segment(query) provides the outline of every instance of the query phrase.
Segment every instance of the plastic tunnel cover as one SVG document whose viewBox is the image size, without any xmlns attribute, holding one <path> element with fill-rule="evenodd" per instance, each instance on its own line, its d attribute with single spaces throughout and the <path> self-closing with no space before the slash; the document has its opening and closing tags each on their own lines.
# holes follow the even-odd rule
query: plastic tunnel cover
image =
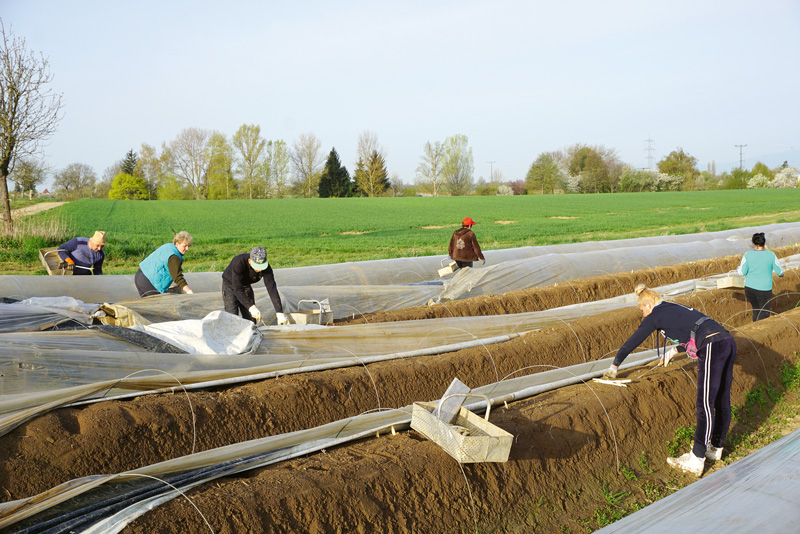
<svg viewBox="0 0 800 534">
<path fill-rule="evenodd" d="M 149 334 L 145 332 L 139 331 L 129 328 L 112 325 L 99 325 L 91 328 L 93 328 L 120 339 L 133 343 L 146 349 L 151 352 L 164 353 L 187 354 L 187 351 Z"/>
</svg>

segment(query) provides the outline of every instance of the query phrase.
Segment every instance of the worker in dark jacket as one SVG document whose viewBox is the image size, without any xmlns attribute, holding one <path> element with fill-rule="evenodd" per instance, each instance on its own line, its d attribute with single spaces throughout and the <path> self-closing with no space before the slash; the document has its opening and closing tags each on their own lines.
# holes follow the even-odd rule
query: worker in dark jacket
<svg viewBox="0 0 800 534">
<path fill-rule="evenodd" d="M 252 284 L 256 283 L 263 278 L 264 283 L 276 312 L 277 324 L 282 325 L 289 324 L 288 318 L 283 312 L 281 300 L 275 281 L 272 267 L 268 263 L 265 247 L 254 247 L 249 254 L 245 253 L 236 255 L 224 271 L 222 275 L 222 294 L 225 311 L 252 321 L 256 323 L 262 322 L 262 314 L 255 304 L 255 299 Z"/>
<path fill-rule="evenodd" d="M 92 237 L 88 238 L 82 237 L 77 237 L 70 240 L 58 247 L 58 254 L 62 261 L 59 267 L 65 269 L 69 269 L 73 271 L 73 275 L 102 275 L 102 267 L 105 257 L 105 253 L 102 248 L 106 245 L 106 233 L 103 231 L 95 231 Z"/>
<path fill-rule="evenodd" d="M 454 232 L 449 243 L 449 255 L 457 264 L 459 268 L 468 267 L 472 267 L 474 261 L 481 260 L 485 265 L 485 259 L 478 243 L 475 235 L 471 229 L 475 223 L 469 216 L 462 220 L 462 227 Z"/>
<path fill-rule="evenodd" d="M 640 284 L 635 291 L 638 296 L 638 305 L 644 317 L 639 327 L 618 351 L 612 365 L 603 375 L 604 380 L 616 378 L 618 368 L 630 352 L 647 339 L 657 329 L 667 338 L 685 348 L 688 354 L 697 360 L 698 368 L 696 405 L 697 409 L 697 421 L 693 447 L 691 451 L 677 458 L 668 458 L 667 462 L 672 466 L 698 476 L 702 475 L 705 458 L 713 461 L 721 459 L 723 443 L 727 434 L 731 418 L 730 391 L 737 348 L 734 339 L 726 329 L 712 319 L 693 309 L 673 302 L 662 301 L 659 293 Z M 678 353 L 677 347 L 673 347 L 664 354 L 664 366 Z"/>
</svg>

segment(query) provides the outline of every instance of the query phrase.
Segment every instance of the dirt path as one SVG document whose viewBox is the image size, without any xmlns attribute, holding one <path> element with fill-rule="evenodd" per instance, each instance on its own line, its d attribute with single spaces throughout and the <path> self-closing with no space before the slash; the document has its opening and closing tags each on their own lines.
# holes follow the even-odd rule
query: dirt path
<svg viewBox="0 0 800 534">
<path fill-rule="evenodd" d="M 598 526 L 583 525 L 574 518 L 590 516 L 603 500 L 603 488 L 625 481 L 616 470 L 616 457 L 656 492 L 668 492 L 679 476 L 665 467 L 666 443 L 680 426 L 694 424 L 694 365 L 685 360 L 668 369 L 636 370 L 629 373 L 636 381 L 627 389 L 578 386 L 566 388 L 491 411 L 493 423 L 516 435 L 509 463 L 464 465 L 464 471 L 439 448 L 412 431 L 372 439 L 203 486 L 189 494 L 217 532 L 475 532 L 476 520 L 482 532 L 553 531 L 589 532 Z M 352 368 L 290 376 L 216 390 L 189 393 L 197 418 L 197 451 L 315 426 L 377 408 L 376 387 L 383 407 L 405 406 L 417 400 L 438 398 L 455 375 L 474 388 L 526 368 L 526 373 L 544 370 L 533 365 L 565 366 L 609 356 L 638 325 L 641 314 L 633 307 L 528 334 L 503 344 L 405 361 L 376 363 L 365 368 Z M 184 395 L 158 395 L 57 410 L 25 424 L 0 439 L 0 502 L 32 495 L 79 476 L 123 471 L 190 453 L 192 446 L 192 420 Z M 793 311 L 800 288 L 800 276 L 790 272 L 775 285 L 777 317 L 753 325 L 741 290 L 714 290 L 679 299 L 735 329 L 739 352 L 733 390 L 733 403 L 740 403 L 754 384 L 775 379 L 781 364 L 800 344 L 800 311 Z M 737 257 L 588 279 L 505 295 L 447 303 L 434 312 L 457 316 L 526 311 L 594 300 L 630 292 L 635 283 L 662 284 L 730 270 Z M 175 499 L 140 518 L 124 532 L 202 532 L 205 526 L 196 510 L 183 499 Z M 417 318 L 425 309 L 394 312 L 391 319 Z"/>
<path fill-rule="evenodd" d="M 14 209 L 11 210 L 12 219 L 17 219 L 20 217 L 27 216 L 58 207 L 66 203 L 67 202 L 43 202 L 34 204 L 20 208 Z M 0 219 L 2 216 L 0 213 Z"/>
</svg>

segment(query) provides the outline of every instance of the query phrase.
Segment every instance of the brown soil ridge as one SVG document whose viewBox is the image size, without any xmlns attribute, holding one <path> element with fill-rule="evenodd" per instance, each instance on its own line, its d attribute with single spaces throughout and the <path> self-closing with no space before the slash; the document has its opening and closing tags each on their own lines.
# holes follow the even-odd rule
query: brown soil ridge
<svg viewBox="0 0 800 534">
<path fill-rule="evenodd" d="M 369 374 L 361 367 L 286 377 L 213 391 L 189 393 L 198 420 L 198 451 L 319 425 L 378 407 L 372 380 L 379 391 L 381 407 L 408 405 L 415 401 L 438 398 L 455 375 L 473 387 L 489 383 L 532 365 L 568 365 L 609 356 L 635 328 L 640 318 L 638 311 L 632 307 L 533 333 L 504 344 L 443 355 L 369 365 Z M 35 494 L 78 476 L 123 471 L 192 452 L 192 421 L 185 395 L 159 395 L 122 402 L 104 402 L 80 408 L 67 408 L 54 411 L 26 424 L 0 439 L 0 500 L 12 500 Z M 717 290 L 693 295 L 683 301 L 736 328 L 751 321 L 741 291 Z M 799 279 L 793 271 L 777 283 L 774 291 L 787 294 L 773 305 L 778 312 L 795 306 Z M 685 278 L 696 277 L 696 267 L 684 267 Z M 609 281 L 601 286 L 619 289 L 618 283 Z M 574 283 L 560 291 L 574 294 Z M 524 371 L 536 372 L 544 367 Z"/>
<path fill-rule="evenodd" d="M 335 324 L 355 324 L 452 317 L 482 316 L 537 311 L 602 299 L 633 292 L 637 284 L 643 283 L 650 287 L 656 287 L 686 280 L 727 273 L 735 269 L 741 261 L 741 255 L 736 255 L 622 273 L 586 278 L 547 286 L 515 291 L 498 295 L 488 295 L 423 306 L 410 307 L 399 310 L 382 311 L 364 314 L 354 318 L 337 320 Z M 800 244 L 773 249 L 778 258 L 800 254 Z M 565 292 L 564 285 L 572 289 Z M 687 278 L 687 268 L 691 273 Z"/>
<path fill-rule="evenodd" d="M 492 410 L 492 423 L 515 435 L 508 463 L 459 465 L 442 450 L 413 431 L 389 434 L 268 467 L 243 476 L 220 480 L 189 492 L 189 497 L 218 533 L 359 532 L 407 533 L 412 532 L 591 532 L 601 525 L 584 519 L 608 504 L 601 494 L 627 486 L 629 472 L 643 480 L 638 490 L 648 503 L 693 479 L 666 466 L 667 442 L 678 428 L 695 424 L 696 364 L 684 358 L 669 367 L 636 368 L 623 374 L 633 380 L 627 389 L 593 384 L 566 387 Z M 739 404 L 755 384 L 778 380 L 779 369 L 800 344 L 800 310 L 794 309 L 769 319 L 737 328 L 734 335 L 739 347 L 732 390 L 732 403 Z M 135 521 L 123 531 L 130 534 L 200 532 L 205 526 L 196 509 L 184 499 L 174 499 Z M 621 326 L 615 334 L 629 333 L 638 319 L 626 310 L 617 321 L 603 321 L 595 329 Z M 701 300 L 712 312 L 731 311 L 719 301 L 731 300 L 724 292 L 711 292 Z M 557 343 L 548 344 L 527 335 L 530 348 L 539 345 L 553 356 L 562 353 Z M 617 471 L 617 456 L 623 469 Z M 718 461 L 710 470 L 722 467 Z"/>
<path fill-rule="evenodd" d="M 638 324 L 639 312 L 633 307 L 594 317 L 589 317 L 494 345 L 452 353 L 314 373 L 284 376 L 276 379 L 206 391 L 193 391 L 186 394 L 144 396 L 128 401 L 106 401 L 86 406 L 54 410 L 21 426 L 0 439 L 0 502 L 34 495 L 76 477 L 120 472 L 193 453 L 193 411 L 197 430 L 195 452 L 273 435 L 310 428 L 379 408 L 407 406 L 416 401 L 438 399 L 455 376 L 474 388 L 509 376 L 545 371 L 549 367 L 530 367 L 538 365 L 565 366 L 611 356 Z M 585 302 L 615 296 L 627 288 L 616 283 L 617 275 L 575 281 L 568 285 L 527 290 L 525 302 L 541 305 L 549 299 L 553 307 L 574 303 L 576 297 Z M 750 322 L 742 292 L 722 291 L 690 301 L 699 310 L 724 322 L 738 326 Z M 687 265 L 641 271 L 639 279 L 677 280 L 696 278 L 700 265 Z M 789 275 L 776 284 L 776 293 L 799 290 Z M 772 309 L 785 309 L 793 303 L 779 298 Z M 473 309 L 472 302 L 455 303 Z M 538 291 L 548 297 L 536 297 Z"/>
</svg>

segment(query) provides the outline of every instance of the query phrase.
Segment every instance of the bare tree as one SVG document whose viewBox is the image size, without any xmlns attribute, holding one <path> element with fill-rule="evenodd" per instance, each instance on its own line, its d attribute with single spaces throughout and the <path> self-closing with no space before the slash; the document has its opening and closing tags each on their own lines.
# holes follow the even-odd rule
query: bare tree
<svg viewBox="0 0 800 534">
<path fill-rule="evenodd" d="M 428 141 L 425 144 L 422 158 L 420 163 L 416 170 L 417 174 L 417 183 L 424 186 L 430 187 L 434 196 L 438 196 L 442 180 L 442 172 L 445 154 L 444 145 L 439 141 L 432 143 Z"/>
<path fill-rule="evenodd" d="M 285 141 L 281 140 L 267 142 L 267 151 L 266 164 L 269 170 L 266 174 L 270 180 L 268 192 L 268 197 L 279 198 L 283 198 L 288 195 L 289 187 L 289 174 L 290 154 Z"/>
<path fill-rule="evenodd" d="M 446 139 L 444 144 L 445 154 L 443 172 L 444 180 L 451 194 L 455 196 L 466 195 L 472 189 L 473 183 L 474 163 L 472 149 L 469 145 L 467 136 L 462 134 L 456 134 Z"/>
<path fill-rule="evenodd" d="M 211 157 L 209 142 L 211 135 L 210 131 L 198 128 L 186 128 L 180 132 L 170 145 L 175 167 L 175 175 L 185 183 L 191 190 L 196 200 L 205 199 L 207 185 L 207 175 Z"/>
<path fill-rule="evenodd" d="M 293 149 L 290 156 L 294 170 L 296 184 L 306 198 L 310 198 L 314 193 L 318 191 L 318 184 L 324 159 L 320 152 L 321 143 L 313 133 L 303 133 L 293 144 Z"/>
<path fill-rule="evenodd" d="M 356 165 L 360 159 L 360 161 L 367 162 L 372 158 L 374 151 L 385 158 L 384 148 L 379 145 L 377 134 L 372 131 L 366 130 L 360 134 L 357 141 L 357 158 Z"/>
<path fill-rule="evenodd" d="M 249 199 L 253 199 L 253 187 L 254 181 L 259 182 L 263 169 L 262 159 L 263 159 L 266 142 L 260 135 L 260 126 L 242 124 L 234 135 L 232 139 L 233 146 L 237 149 L 240 157 L 237 166 L 240 173 L 248 188 Z"/>
<path fill-rule="evenodd" d="M 62 170 L 54 174 L 54 186 L 56 190 L 61 192 L 65 197 L 74 200 L 93 196 L 95 186 L 97 180 L 95 172 L 90 166 L 82 163 L 72 163 Z"/>
<path fill-rule="evenodd" d="M 7 178 L 14 168 L 14 162 L 38 153 L 39 144 L 53 134 L 61 117 L 61 95 L 52 92 L 47 86 L 52 80 L 49 70 L 48 60 L 42 55 L 37 56 L 26 50 L 25 40 L 17 38 L 11 32 L 7 34 L 2 20 L 0 20 L 0 200 L 6 235 L 12 235 L 12 223 Z"/>
</svg>

